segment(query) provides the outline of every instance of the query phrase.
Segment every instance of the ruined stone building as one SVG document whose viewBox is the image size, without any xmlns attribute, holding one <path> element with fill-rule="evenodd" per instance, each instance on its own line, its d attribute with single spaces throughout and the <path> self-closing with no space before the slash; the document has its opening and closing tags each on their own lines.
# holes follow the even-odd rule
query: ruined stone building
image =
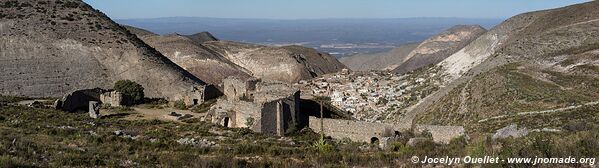
<svg viewBox="0 0 599 168">
<path fill-rule="evenodd" d="M 223 87 L 225 98 L 219 99 L 215 105 L 210 109 L 204 120 L 227 127 L 242 128 L 248 128 L 256 132 L 280 136 L 304 126 L 308 121 L 307 117 L 299 113 L 299 103 L 300 93 L 298 89 L 294 88 L 287 84 L 272 82 L 265 82 L 255 78 L 251 78 L 247 80 L 242 80 L 234 77 L 230 77 L 223 80 Z"/>
<path fill-rule="evenodd" d="M 360 142 L 374 143 L 383 139 L 387 137 L 394 137 L 399 135 L 401 130 L 402 131 L 406 129 L 398 126 L 386 123 L 379 123 L 362 121 L 352 120 L 335 119 L 325 118 L 321 121 L 321 119 L 316 117 L 309 117 L 309 127 L 316 132 L 320 132 L 322 128 L 325 135 L 329 136 L 336 139 L 341 139 L 348 138 L 353 141 Z M 322 127 L 320 126 L 322 121 Z"/>
<path fill-rule="evenodd" d="M 110 92 L 106 92 L 102 94 L 100 94 L 100 101 L 101 103 L 115 107 L 120 107 L 124 102 L 123 96 L 122 93 L 116 91 L 112 91 Z"/>
</svg>

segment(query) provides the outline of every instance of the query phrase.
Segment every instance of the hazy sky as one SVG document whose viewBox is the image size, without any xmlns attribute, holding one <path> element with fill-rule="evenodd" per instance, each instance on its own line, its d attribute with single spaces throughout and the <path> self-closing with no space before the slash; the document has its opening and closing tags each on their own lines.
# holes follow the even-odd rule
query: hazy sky
<svg viewBox="0 0 599 168">
<path fill-rule="evenodd" d="M 499 18 L 504 19 L 523 12 L 553 8 L 584 2 L 589 0 L 83 0 L 98 9 L 99 9 L 114 19 L 150 18 L 180 16 L 234 18 L 257 18 L 290 19 L 337 18 L 395 18 L 418 17 L 453 17 L 476 18 Z"/>
</svg>

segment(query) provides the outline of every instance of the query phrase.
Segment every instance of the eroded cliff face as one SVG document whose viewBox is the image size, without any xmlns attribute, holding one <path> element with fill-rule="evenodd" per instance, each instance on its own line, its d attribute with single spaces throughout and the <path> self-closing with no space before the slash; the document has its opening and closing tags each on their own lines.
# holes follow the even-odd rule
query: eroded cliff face
<svg viewBox="0 0 599 168">
<path fill-rule="evenodd" d="M 243 68 L 249 71 L 250 75 L 267 80 L 273 80 L 294 83 L 300 80 L 310 79 L 319 75 L 341 71 L 345 66 L 329 54 L 319 52 L 313 49 L 298 46 L 274 47 L 234 42 L 226 41 L 205 42 L 203 45 L 220 54 L 230 61 Z"/>
<path fill-rule="evenodd" d="M 0 66 L 2 70 L 0 74 L 0 94 L 37 97 L 58 97 L 75 90 L 98 87 L 109 88 L 118 80 L 130 79 L 137 82 L 144 86 L 146 95 L 150 97 L 162 97 L 171 100 L 182 99 L 193 92 L 193 87 L 204 87 L 205 83 L 178 66 L 101 13 L 83 2 L 76 0 L 50 1 L 21 0 L 17 1 L 2 1 L 0 21 Z"/>
<path fill-rule="evenodd" d="M 464 47 L 486 32 L 486 30 L 480 26 L 476 25 L 457 25 L 443 32 L 424 41 L 409 54 L 406 61 L 400 64 L 391 65 L 388 69 L 393 69 L 393 72 L 402 74 L 422 67 L 439 63 Z"/>
<path fill-rule="evenodd" d="M 407 44 L 404 44 L 391 50 L 387 52 L 370 54 L 359 54 L 348 57 L 345 57 L 338 59 L 349 68 L 354 71 L 384 70 L 394 70 L 392 69 L 387 69 L 393 65 L 398 65 L 404 63 L 408 58 L 407 56 L 417 47 L 418 47 L 420 43 L 411 43 Z"/>
<path fill-rule="evenodd" d="M 331 55 L 309 48 L 298 46 L 272 47 L 260 45 L 227 41 L 221 41 L 207 32 L 198 33 L 193 35 L 185 35 L 173 34 L 160 36 L 142 29 L 127 26 L 130 31 L 136 34 L 147 43 L 155 48 L 170 59 L 193 74 L 197 77 L 211 84 L 217 85 L 221 84 L 223 79 L 232 76 L 242 79 L 253 77 L 290 83 L 295 83 L 299 81 L 313 78 L 319 75 L 337 72 L 347 67 Z"/>
<path fill-rule="evenodd" d="M 174 62 L 200 79 L 210 84 L 217 85 L 221 84 L 222 80 L 230 76 L 234 76 L 242 79 L 246 79 L 250 77 L 247 70 L 237 65 L 225 58 L 221 55 L 212 51 L 201 44 L 200 41 L 206 40 L 198 39 L 194 40 L 190 37 L 177 34 L 173 34 L 161 36 L 153 34 L 144 33 L 144 31 L 135 31 L 140 29 L 134 29 L 128 28 L 133 32 L 138 32 L 138 35 L 143 41 L 152 46 L 164 55 Z"/>
</svg>

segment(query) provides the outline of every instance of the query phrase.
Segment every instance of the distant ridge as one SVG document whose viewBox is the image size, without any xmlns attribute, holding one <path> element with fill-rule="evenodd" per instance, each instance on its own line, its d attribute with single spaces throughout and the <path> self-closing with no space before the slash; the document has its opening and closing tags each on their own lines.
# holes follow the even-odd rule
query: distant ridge
<svg viewBox="0 0 599 168">
<path fill-rule="evenodd" d="M 218 39 L 211 34 L 212 33 L 206 32 L 201 32 L 192 35 L 188 35 L 186 36 L 195 42 L 200 43 L 202 43 L 212 41 L 219 41 L 219 39 Z"/>
</svg>

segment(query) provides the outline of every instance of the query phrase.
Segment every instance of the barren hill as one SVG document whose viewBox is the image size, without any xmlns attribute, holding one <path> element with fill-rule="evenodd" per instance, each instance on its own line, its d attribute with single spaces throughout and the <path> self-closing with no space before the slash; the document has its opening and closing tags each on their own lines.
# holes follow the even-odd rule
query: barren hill
<svg viewBox="0 0 599 168">
<path fill-rule="evenodd" d="M 274 47 L 251 44 L 227 41 L 213 41 L 202 44 L 217 53 L 218 53 L 237 65 L 249 71 L 251 75 L 260 78 L 294 83 L 300 80 L 310 79 L 323 74 L 337 72 L 346 67 L 330 54 L 320 52 L 313 49 L 299 46 Z"/>
<path fill-rule="evenodd" d="M 202 43 L 210 41 L 219 41 L 219 39 L 215 37 L 211 34 L 208 32 L 202 32 L 191 35 L 186 36 L 194 41 L 194 42 L 202 44 L 200 43 Z"/>
<path fill-rule="evenodd" d="M 202 38 L 195 38 L 195 40 L 187 36 L 176 34 L 165 35 L 163 36 L 145 33 L 145 29 L 129 28 L 131 32 L 136 32 L 141 39 L 148 44 L 156 49 L 171 60 L 191 73 L 202 80 L 214 85 L 219 85 L 223 79 L 229 76 L 236 76 L 243 79 L 250 77 L 244 68 L 238 66 L 217 53 L 213 52 L 201 44 L 198 40 L 207 40 Z"/>
<path fill-rule="evenodd" d="M 407 56 L 408 60 L 400 64 L 395 64 L 396 68 L 392 70 L 394 72 L 402 74 L 419 68 L 425 66 L 438 63 L 464 47 L 486 32 L 486 31 L 483 27 L 476 25 L 457 25 L 424 41 Z M 394 68 L 392 66 L 388 68 Z"/>
<path fill-rule="evenodd" d="M 161 36 L 147 33 L 148 31 L 142 29 L 130 27 L 130 31 L 135 33 L 148 44 L 154 47 L 170 59 L 199 78 L 211 84 L 217 85 L 221 83 L 222 79 L 231 76 L 236 76 L 244 79 L 253 76 L 265 79 L 294 83 L 304 79 L 310 79 L 319 75 L 330 73 L 337 72 L 346 67 L 332 56 L 328 54 L 309 48 L 298 46 L 271 47 L 253 44 L 242 43 L 229 41 L 220 41 L 209 33 L 207 32 L 198 33 L 193 35 L 185 35 L 173 34 Z"/>
<path fill-rule="evenodd" d="M 116 80 L 129 79 L 137 82 L 145 87 L 146 95 L 153 97 L 164 97 L 172 100 L 181 99 L 191 93 L 196 86 L 202 86 L 206 84 L 175 64 L 99 11 L 79 0 L 56 0 L 48 1 L 26 0 L 0 1 L 0 66 L 2 70 L 0 74 L 0 94 L 40 97 L 57 97 L 74 90 L 95 87 L 110 88 Z"/>
<path fill-rule="evenodd" d="M 394 64 L 400 64 L 406 61 L 409 53 L 421 43 L 408 43 L 395 48 L 388 52 L 369 54 L 359 54 L 348 57 L 344 57 L 339 59 L 340 61 L 351 69 L 355 71 L 381 70 L 382 70 Z"/>
<path fill-rule="evenodd" d="M 512 115 L 520 112 L 550 110 L 579 105 L 599 100 L 599 2 L 594 1 L 557 9 L 526 13 L 510 18 L 439 64 L 441 68 L 440 72 L 445 78 L 445 87 L 431 95 L 409 110 L 404 121 L 409 121 L 410 117 L 416 116 L 416 123 L 429 123 L 453 125 L 465 125 L 469 127 L 487 126 L 496 127 L 487 123 L 478 123 L 477 121 L 503 115 Z M 551 122 L 531 126 L 539 128 L 563 125 L 568 118 L 553 117 Z M 527 123 L 526 119 L 513 122 Z"/>
</svg>

